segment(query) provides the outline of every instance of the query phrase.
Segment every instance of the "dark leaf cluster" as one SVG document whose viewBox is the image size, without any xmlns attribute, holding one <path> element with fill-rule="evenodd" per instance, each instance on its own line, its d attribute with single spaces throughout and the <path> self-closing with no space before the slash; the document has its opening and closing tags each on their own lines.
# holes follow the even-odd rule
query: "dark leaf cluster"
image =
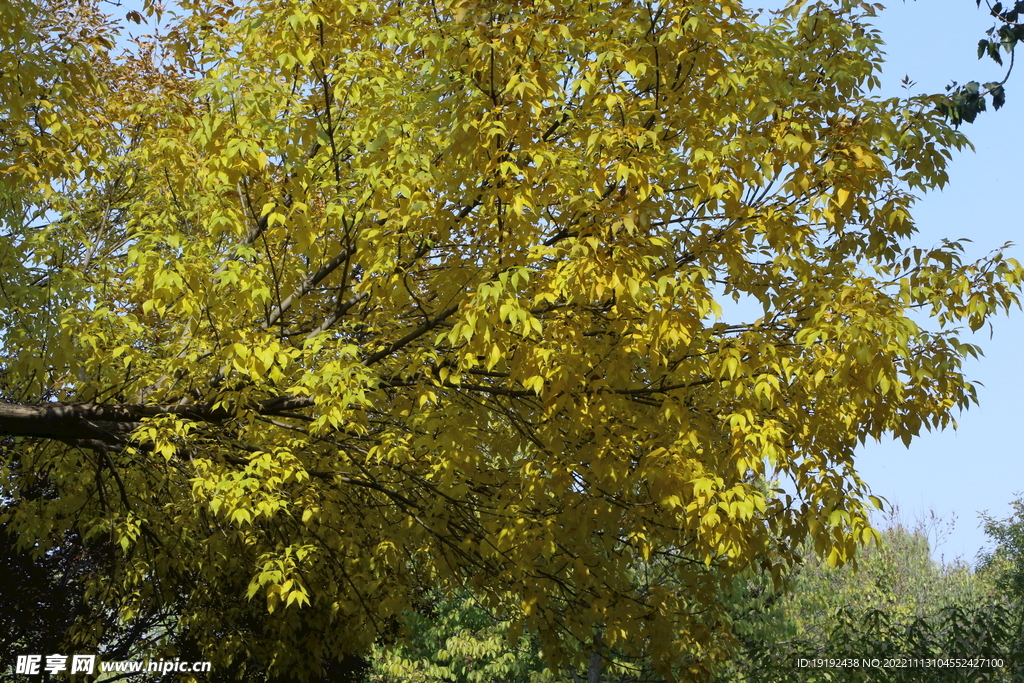
<svg viewBox="0 0 1024 683">
<path fill-rule="evenodd" d="M 1016 47 L 1024 38 L 1024 23 L 1019 22 L 1024 10 L 1024 0 L 1020 0 L 1005 7 L 998 2 L 988 7 L 995 24 L 987 31 L 986 38 L 979 40 L 977 54 L 979 60 L 986 56 L 999 65 L 1004 67 L 1004 54 L 1010 57 L 1003 80 L 981 84 L 975 80 L 959 86 L 955 81 L 946 88 L 948 95 L 939 103 L 939 110 L 956 125 L 964 122 L 973 123 L 980 112 L 986 111 L 986 102 L 990 97 L 993 109 L 998 110 L 1005 104 L 1006 96 L 1004 87 L 1012 73 Z M 976 4 L 980 7 L 981 0 L 976 0 Z"/>
</svg>

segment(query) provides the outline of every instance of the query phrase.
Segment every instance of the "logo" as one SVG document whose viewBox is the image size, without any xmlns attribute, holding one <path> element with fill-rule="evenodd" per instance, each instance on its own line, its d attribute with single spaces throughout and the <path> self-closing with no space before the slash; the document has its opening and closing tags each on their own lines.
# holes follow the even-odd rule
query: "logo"
<svg viewBox="0 0 1024 683">
<path fill-rule="evenodd" d="M 71 674 L 81 673 L 86 674 L 94 674 L 96 655 L 71 655 L 69 668 L 69 656 L 57 654 L 45 656 L 45 664 L 43 663 L 44 657 L 40 655 L 17 655 L 15 673 L 33 675 L 39 675 L 43 673 L 54 674 L 67 671 Z"/>
</svg>

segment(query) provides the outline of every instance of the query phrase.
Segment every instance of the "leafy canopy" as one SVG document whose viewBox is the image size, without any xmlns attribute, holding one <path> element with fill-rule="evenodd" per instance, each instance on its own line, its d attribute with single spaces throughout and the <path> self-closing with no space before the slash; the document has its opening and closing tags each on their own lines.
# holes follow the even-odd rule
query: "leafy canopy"
<svg viewBox="0 0 1024 683">
<path fill-rule="evenodd" d="M 607 647 L 698 668 L 729 650 L 726 608 L 716 596 L 753 562 L 779 579 L 807 541 L 832 564 L 842 564 L 872 532 L 866 517 L 872 502 L 852 457 L 859 441 L 891 435 L 908 442 L 924 428 L 945 427 L 975 396 L 960 363 L 978 351 L 959 337 L 1017 302 L 1021 267 L 1000 254 L 964 264 L 958 242 L 911 248 L 913 193 L 942 186 L 949 154 L 967 144 L 938 111 L 942 98 L 881 99 L 870 94 L 882 58 L 871 5 L 855 0 L 798 2 L 779 14 L 759 15 L 738 2 L 247 0 L 210 4 L 189 0 L 167 16 L 171 28 L 115 60 L 102 41 L 80 39 L 65 60 L 44 49 L 3 54 L 3 78 L 24 82 L 29 99 L 5 99 L 0 137 L 4 210 L 0 249 L 0 429 L 5 435 L 0 522 L 37 555 L 73 532 L 112 559 L 87 592 L 129 623 L 173 606 L 175 618 L 149 649 L 194 647 L 227 671 L 266 669 L 302 678 L 390 630 L 424 585 L 472 587 L 483 605 L 535 632 L 550 663 Z M 19 0 L 0 9 L 11 45 L 42 45 L 56 35 L 37 17 L 89 13 L 89 2 L 32 6 Z M 103 629 L 83 618 L 70 637 L 85 645 L 103 641 Z M 789 478 L 797 495 L 770 496 L 758 481 Z M 671 581 L 637 579 L 651 562 L 670 569 Z"/>
</svg>

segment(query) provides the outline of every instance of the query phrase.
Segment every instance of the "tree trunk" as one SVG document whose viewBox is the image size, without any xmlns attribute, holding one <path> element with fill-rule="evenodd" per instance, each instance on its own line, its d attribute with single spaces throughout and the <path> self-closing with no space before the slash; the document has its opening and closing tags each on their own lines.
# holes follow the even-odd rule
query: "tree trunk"
<svg viewBox="0 0 1024 683">
<path fill-rule="evenodd" d="M 601 656 L 595 643 L 590 655 L 588 670 L 587 683 L 600 683 L 601 671 Z"/>
</svg>

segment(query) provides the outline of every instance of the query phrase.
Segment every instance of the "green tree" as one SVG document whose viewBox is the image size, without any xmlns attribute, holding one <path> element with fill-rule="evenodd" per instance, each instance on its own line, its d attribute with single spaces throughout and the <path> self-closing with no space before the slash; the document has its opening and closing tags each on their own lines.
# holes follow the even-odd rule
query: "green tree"
<svg viewBox="0 0 1024 683">
<path fill-rule="evenodd" d="M 783 609 L 795 624 L 797 635 L 820 640 L 833 628 L 832 617 L 837 611 L 854 605 L 860 613 L 881 609 L 892 620 L 932 616 L 949 607 L 974 605 L 992 596 L 994 588 L 973 572 L 968 564 L 959 559 L 943 565 L 933 559 L 929 540 L 935 531 L 941 532 L 940 523 L 933 515 L 930 520 L 919 520 L 911 529 L 900 519 L 897 510 L 892 512 L 878 542 L 865 549 L 858 557 L 856 567 L 831 568 L 810 556 L 797 575 L 792 593 L 783 599 Z"/>
<path fill-rule="evenodd" d="M 1002 519 L 991 517 L 987 513 L 982 515 L 985 532 L 996 545 L 992 550 L 980 552 L 978 560 L 979 570 L 990 576 L 1004 596 L 1011 601 L 1015 609 L 1019 611 L 1024 610 L 1024 498 L 1018 498 L 1011 503 L 1012 513 L 1009 517 Z"/>
<path fill-rule="evenodd" d="M 975 399 L 961 362 L 978 351 L 960 336 L 1017 303 L 1022 269 L 1000 253 L 966 264 L 956 241 L 925 249 L 911 247 L 913 193 L 943 185 L 948 157 L 967 142 L 937 111 L 938 98 L 880 99 L 870 94 L 881 60 L 872 5 L 856 0 L 799 2 L 768 19 L 737 2 L 251 0 L 228 5 L 187 0 L 169 28 L 122 61 L 106 54 L 103 24 L 62 60 L 43 50 L 61 13 L 101 22 L 91 2 L 4 5 L 5 48 L 36 45 L 0 70 L 28 88 L 6 108 L 0 129 L 6 214 L 0 239 L 0 432 L 14 440 L 4 452 L 0 525 L 38 559 L 71 537 L 112 547 L 111 572 L 86 584 L 86 596 L 117 614 L 120 628 L 173 608 L 175 629 L 146 647 L 212 659 L 226 677 L 310 677 L 390 632 L 426 586 L 472 590 L 481 606 L 535 637 L 551 667 L 584 671 L 604 651 L 627 660 L 651 654 L 666 677 L 701 678 L 731 652 L 731 612 L 719 596 L 752 565 L 780 581 L 808 543 L 831 565 L 843 564 L 874 533 L 867 519 L 873 502 L 855 467 L 854 450 L 863 439 L 891 434 L 909 442 L 924 428 L 942 428 Z M 103 623 L 83 617 L 71 634 L 82 648 L 111 638 Z M 744 320 L 720 318 L 727 296 L 758 303 L 762 312 Z M 798 496 L 769 496 L 756 482 L 791 478 Z M 637 581 L 642 563 L 656 563 L 665 580 Z M 30 496 L 43 480 L 58 496 Z"/>
<path fill-rule="evenodd" d="M 446 596 L 435 590 L 413 611 L 408 614 L 404 625 L 407 630 L 399 644 L 388 647 L 376 645 L 371 658 L 372 667 L 369 679 L 372 683 L 452 682 L 461 683 L 500 681 L 511 683 L 552 683 L 558 679 L 539 659 L 536 639 L 525 634 L 515 642 L 509 640 L 509 620 L 500 619 L 481 606 L 471 593 L 464 592 L 455 596 Z"/>
<path fill-rule="evenodd" d="M 761 630 L 758 638 L 751 639 L 728 681 L 915 681 L 1018 680 L 1023 673 L 1020 644 L 1021 622 L 988 572 L 974 570 L 960 558 L 944 565 L 932 559 L 929 538 L 940 526 L 934 515 L 909 529 L 893 514 L 888 527 L 882 531 L 879 542 L 865 549 L 857 558 L 857 566 L 829 567 L 810 555 L 792 579 L 790 592 L 780 595 L 769 614 L 774 628 Z M 1001 667 L 987 663 L 944 670 L 918 662 L 907 666 L 884 666 L 884 660 L 943 659 L 947 658 L 1000 660 Z M 797 660 L 832 659 L 879 659 L 880 665 L 842 667 L 797 668 Z"/>
</svg>

